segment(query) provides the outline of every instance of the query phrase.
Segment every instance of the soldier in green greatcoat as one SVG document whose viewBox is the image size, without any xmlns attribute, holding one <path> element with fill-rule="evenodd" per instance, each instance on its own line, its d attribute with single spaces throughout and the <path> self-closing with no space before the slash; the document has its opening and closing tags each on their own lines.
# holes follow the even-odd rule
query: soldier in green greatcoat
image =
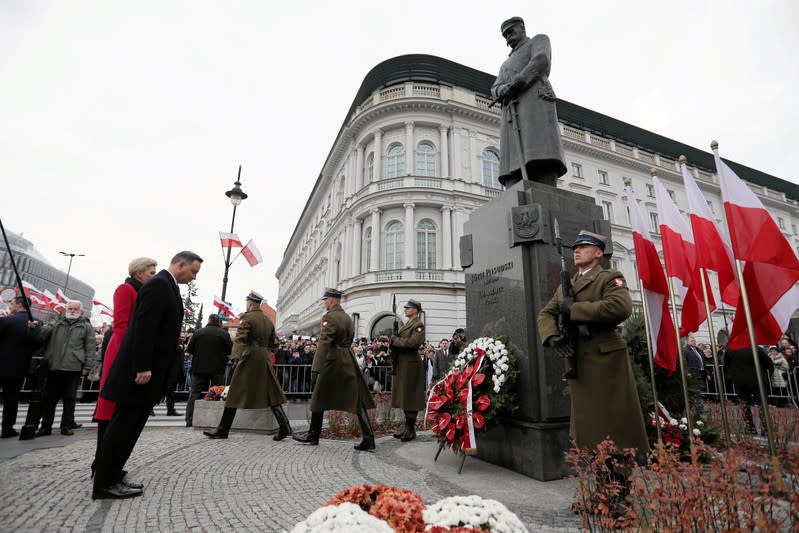
<svg viewBox="0 0 799 533">
<path fill-rule="evenodd" d="M 606 237 L 582 230 L 572 246 L 574 262 L 579 272 L 572 277 L 573 298 L 562 298 L 560 285 L 553 297 L 538 315 L 538 330 L 544 344 L 557 350 L 565 342 L 558 328 L 558 316 L 564 311 L 573 325 L 585 324 L 590 335 L 573 339 L 578 377 L 569 380 L 571 403 L 571 420 L 570 435 L 581 447 L 592 448 L 609 436 L 619 448 L 636 448 L 642 456 L 648 451 L 648 442 L 635 381 L 625 340 L 617 331 L 618 325 L 628 318 L 632 311 L 632 302 L 626 282 L 620 271 L 603 268 L 600 263 L 605 251 Z"/>
<path fill-rule="evenodd" d="M 259 409 L 270 407 L 279 425 L 279 430 L 272 440 L 281 441 L 292 432 L 288 418 L 282 406 L 287 400 L 277 378 L 270 356 L 270 352 L 275 343 L 275 329 L 271 321 L 259 308 L 264 297 L 252 290 L 246 298 L 246 312 L 241 315 L 233 345 L 231 358 L 234 362 L 234 368 L 224 410 L 218 427 L 212 431 L 204 431 L 205 435 L 213 439 L 226 439 L 238 408 L 247 409 Z"/>
<path fill-rule="evenodd" d="M 312 389 L 310 426 L 308 432 L 303 435 L 294 435 L 293 439 L 305 444 L 318 445 L 325 410 L 335 410 L 346 411 L 356 414 L 362 434 L 362 442 L 354 446 L 355 450 L 365 451 L 375 449 L 375 440 L 366 410 L 374 408 L 375 404 L 355 357 L 352 347 L 354 335 L 354 326 L 351 318 L 342 308 L 340 304 L 342 293 L 335 289 L 327 288 L 322 297 L 327 312 L 322 318 L 321 329 L 317 342 L 317 349 L 313 360 L 311 382 Z"/>
<path fill-rule="evenodd" d="M 405 428 L 393 436 L 405 442 L 416 439 L 415 425 L 418 411 L 423 410 L 426 402 L 425 393 L 425 367 L 419 353 L 419 348 L 425 341 L 425 327 L 419 316 L 422 307 L 420 303 L 411 299 L 404 305 L 404 313 L 408 320 L 398 331 L 397 335 L 392 337 L 391 350 L 397 365 L 392 385 L 392 407 L 402 409 L 405 414 Z"/>
</svg>

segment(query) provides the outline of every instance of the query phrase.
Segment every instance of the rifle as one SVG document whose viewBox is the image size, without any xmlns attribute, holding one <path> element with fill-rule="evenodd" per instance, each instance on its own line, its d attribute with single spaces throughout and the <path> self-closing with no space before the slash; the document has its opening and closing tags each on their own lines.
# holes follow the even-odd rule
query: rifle
<svg viewBox="0 0 799 533">
<path fill-rule="evenodd" d="M 575 354 L 574 348 L 577 337 L 586 337 L 590 336 L 590 332 L 585 324 L 573 325 L 568 317 L 562 311 L 558 316 L 558 328 L 560 335 L 565 341 L 557 350 L 560 356 L 566 358 L 573 358 Z M 564 255 L 558 220 L 555 218 L 553 224 L 558 255 L 560 256 L 561 264 L 560 281 L 563 298 L 569 297 L 574 298 L 573 289 L 571 283 L 571 275 L 567 269 L 566 264 L 566 260 Z"/>
<path fill-rule="evenodd" d="M 399 327 L 399 322 L 396 315 L 396 294 L 392 294 L 392 311 L 394 319 L 392 330 L 392 339 L 398 335 Z M 397 351 L 393 347 L 393 343 L 389 343 L 389 348 L 392 364 L 392 375 L 396 375 L 398 363 L 398 355 Z"/>
</svg>

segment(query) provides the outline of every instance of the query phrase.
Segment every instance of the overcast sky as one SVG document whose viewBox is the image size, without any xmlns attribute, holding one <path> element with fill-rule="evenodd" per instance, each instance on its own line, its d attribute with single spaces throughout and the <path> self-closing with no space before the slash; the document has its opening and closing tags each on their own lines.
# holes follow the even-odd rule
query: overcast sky
<svg viewBox="0 0 799 533">
<path fill-rule="evenodd" d="M 552 83 L 559 97 L 707 151 L 710 139 L 718 139 L 722 156 L 790 181 L 798 182 L 796 141 L 799 137 L 799 67 L 794 55 L 799 48 L 799 1 L 544 2 L 426 1 L 383 2 L 239 1 L 40 1 L 0 0 L 0 215 L 7 229 L 24 234 L 52 264 L 65 270 L 68 263 L 58 250 L 87 254 L 73 262 L 72 274 L 96 288 L 96 298 L 111 305 L 114 288 L 125 278 L 128 261 L 137 256 L 152 256 L 164 267 L 175 251 L 190 248 L 206 258 L 197 283 L 207 315 L 213 296 L 221 294 L 223 263 L 217 232 L 229 230 L 232 207 L 223 193 L 231 187 L 242 164 L 242 189 L 251 196 L 238 208 L 235 230 L 244 241 L 253 237 L 265 261 L 252 269 L 241 257 L 231 267 L 227 298 L 243 309 L 243 298 L 251 288 L 263 293 L 273 306 L 279 293 L 275 273 L 293 229 L 365 73 L 384 59 L 408 53 L 427 53 L 495 74 L 508 51 L 498 29 L 502 20 L 518 14 L 527 21 L 528 34 L 549 33 L 553 49 Z"/>
</svg>

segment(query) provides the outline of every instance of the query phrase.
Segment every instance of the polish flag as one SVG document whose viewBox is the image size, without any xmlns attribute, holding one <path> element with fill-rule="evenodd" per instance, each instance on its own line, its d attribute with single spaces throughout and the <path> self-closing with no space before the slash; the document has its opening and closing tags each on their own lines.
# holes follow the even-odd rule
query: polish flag
<svg viewBox="0 0 799 533">
<path fill-rule="evenodd" d="M 799 306 L 799 289 L 795 286 L 799 280 L 799 260 L 790 244 L 778 227 L 771 215 L 756 196 L 719 156 L 716 142 L 712 146 L 723 197 L 734 257 L 745 262 L 743 269 L 743 281 L 749 301 L 756 344 L 775 344 L 786 329 L 793 313 Z M 744 309 L 739 305 L 736 311 L 728 346 L 733 349 L 750 347 Z"/>
<path fill-rule="evenodd" d="M 101 308 L 101 314 L 103 309 L 108 311 L 112 311 L 112 309 L 108 306 L 99 301 L 100 300 L 92 299 L 92 304 Z"/>
<path fill-rule="evenodd" d="M 222 312 L 228 314 L 232 314 L 233 309 L 232 304 L 221 299 L 215 296 L 214 298 L 213 305 L 218 308 Z"/>
<path fill-rule="evenodd" d="M 688 200 L 691 224 L 695 242 L 701 243 L 701 252 L 697 257 L 697 268 L 703 268 L 716 272 L 718 276 L 719 290 L 723 301 L 734 307 L 738 305 L 739 288 L 736 280 L 732 248 L 728 238 L 722 232 L 711 209 L 693 177 L 683 162 L 681 166 L 683 179 Z"/>
<path fill-rule="evenodd" d="M 633 190 L 627 186 L 626 191 L 630 212 L 636 261 L 642 288 L 643 303 L 646 307 L 650 330 L 649 344 L 652 348 L 655 364 L 671 372 L 675 371 L 677 358 L 676 349 L 677 341 L 676 332 L 669 309 L 669 293 L 666 278 L 655 245 L 648 230 Z"/>
<path fill-rule="evenodd" d="M 56 298 L 60 303 L 65 305 L 67 304 L 69 300 L 59 287 L 56 293 Z"/>
<path fill-rule="evenodd" d="M 113 319 L 113 313 L 111 310 L 107 309 L 101 309 L 99 314 L 102 315 L 106 315 Z"/>
<path fill-rule="evenodd" d="M 690 226 L 684 219 L 662 183 L 657 177 L 653 176 L 657 206 L 660 217 L 660 227 L 666 270 L 669 276 L 674 278 L 675 292 L 679 294 L 682 307 L 680 322 L 680 337 L 689 333 L 698 331 L 707 318 L 699 268 L 697 266 L 697 251 Z M 708 292 L 711 313 L 716 307 L 712 292 Z M 711 287 L 705 273 L 706 287 Z"/>
<path fill-rule="evenodd" d="M 45 288 L 42 292 L 42 297 L 46 302 L 49 308 L 56 312 L 57 312 L 66 307 L 60 303 L 57 299 L 55 295 Z"/>
<path fill-rule="evenodd" d="M 233 233 L 219 232 L 222 248 L 241 248 L 242 244 L 237 234 Z"/>
<path fill-rule="evenodd" d="M 262 257 L 260 252 L 257 248 L 255 244 L 251 239 L 243 248 L 241 252 L 242 254 L 250 265 L 250 266 L 254 266 L 262 262 Z"/>
</svg>

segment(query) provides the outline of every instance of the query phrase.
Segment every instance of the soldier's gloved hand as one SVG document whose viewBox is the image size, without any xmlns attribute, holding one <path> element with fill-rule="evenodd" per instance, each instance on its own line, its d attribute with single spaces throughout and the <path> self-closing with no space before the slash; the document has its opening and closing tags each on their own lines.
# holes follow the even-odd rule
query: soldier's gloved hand
<svg viewBox="0 0 799 533">
<path fill-rule="evenodd" d="M 547 338 L 544 344 L 553 349 L 558 356 L 562 358 L 570 358 L 574 356 L 574 350 L 570 343 L 561 335 L 554 335 Z"/>
<path fill-rule="evenodd" d="M 390 343 L 393 344 L 395 343 L 398 338 L 398 336 L 396 335 L 392 335 L 391 340 L 390 338 Z"/>
<path fill-rule="evenodd" d="M 552 335 L 545 340 L 544 345 L 548 347 L 553 348 L 564 343 L 566 341 L 562 335 Z"/>
<path fill-rule="evenodd" d="M 563 297 L 560 303 L 560 310 L 563 315 L 569 316 L 571 309 L 575 302 L 573 297 Z"/>
<path fill-rule="evenodd" d="M 319 372 L 312 371 L 311 374 L 311 392 L 313 392 L 319 375 Z"/>
</svg>

